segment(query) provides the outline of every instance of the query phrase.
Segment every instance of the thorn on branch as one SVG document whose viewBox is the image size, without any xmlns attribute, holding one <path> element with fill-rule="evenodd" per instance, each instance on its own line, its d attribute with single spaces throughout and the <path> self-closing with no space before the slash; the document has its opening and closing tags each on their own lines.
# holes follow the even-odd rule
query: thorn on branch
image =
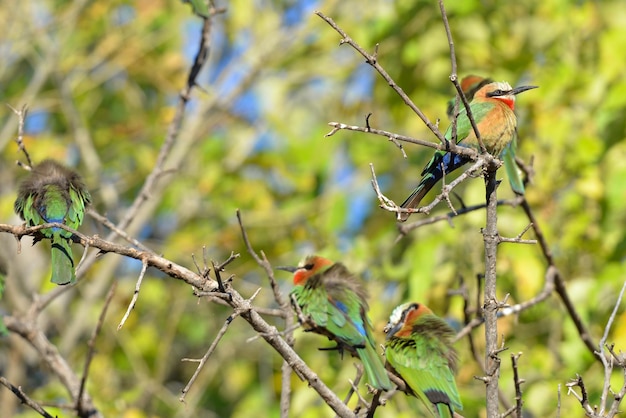
<svg viewBox="0 0 626 418">
<path fill-rule="evenodd" d="M 218 283 L 218 290 L 220 293 L 227 294 L 229 295 L 229 300 L 232 300 L 232 295 L 229 294 L 225 287 L 221 277 L 220 271 L 218 267 L 216 266 L 215 261 L 212 260 L 211 263 L 212 264 L 215 276 Z"/>
</svg>

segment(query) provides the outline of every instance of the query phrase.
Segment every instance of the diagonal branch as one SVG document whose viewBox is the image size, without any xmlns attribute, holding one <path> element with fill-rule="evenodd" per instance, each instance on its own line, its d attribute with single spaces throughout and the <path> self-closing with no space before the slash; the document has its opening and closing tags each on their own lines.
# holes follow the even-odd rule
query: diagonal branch
<svg viewBox="0 0 626 418">
<path fill-rule="evenodd" d="M 83 410 L 83 396 L 88 375 L 90 365 L 94 355 L 95 349 L 95 341 L 102 327 L 108 309 L 115 293 L 117 285 L 117 281 L 114 281 L 110 288 L 96 326 L 88 343 L 88 353 L 85 360 L 85 364 L 83 370 L 83 374 L 80 382 L 80 386 L 76 402 L 76 410 L 79 411 Z"/>
<path fill-rule="evenodd" d="M 404 91 L 397 84 L 381 65 L 378 63 L 377 48 L 375 54 L 370 54 L 366 51 L 351 38 L 329 17 L 318 11 L 314 12 L 342 36 L 340 44 L 348 44 L 365 58 L 367 64 L 371 65 L 383 78 L 388 84 L 400 97 L 404 102 L 423 122 L 437 137 L 443 145 L 448 143 L 440 131 L 412 101 Z"/>
<path fill-rule="evenodd" d="M 43 409 L 44 408 L 36 402 L 29 398 L 23 391 L 21 387 L 17 387 L 12 384 L 4 377 L 0 376 L 0 383 L 6 387 L 12 392 L 13 392 L 20 401 L 34 410 L 42 416 L 46 418 L 55 418 Z"/>
</svg>

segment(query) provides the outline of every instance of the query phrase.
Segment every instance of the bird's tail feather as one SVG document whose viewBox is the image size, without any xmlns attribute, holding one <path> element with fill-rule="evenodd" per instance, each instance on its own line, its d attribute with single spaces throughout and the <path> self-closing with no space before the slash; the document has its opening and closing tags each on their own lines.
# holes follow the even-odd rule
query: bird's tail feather
<svg viewBox="0 0 626 418">
<path fill-rule="evenodd" d="M 447 404 L 440 403 L 436 405 L 436 408 L 438 413 L 438 417 L 443 418 L 452 418 L 454 417 L 454 413 L 451 409 Z"/>
<path fill-rule="evenodd" d="M 437 182 L 439 180 L 434 176 L 428 173 L 422 180 L 416 189 L 412 193 L 400 206 L 401 208 L 410 209 L 418 207 L 420 203 L 423 198 Z M 406 221 L 411 214 L 411 213 L 404 212 L 399 214 L 399 220 L 402 222 Z"/>
<path fill-rule="evenodd" d="M 388 390 L 392 389 L 392 385 L 382 361 L 382 357 L 377 352 L 373 345 L 366 343 L 364 348 L 358 348 L 357 352 L 364 366 L 370 384 L 377 389 Z"/>
<path fill-rule="evenodd" d="M 51 255 L 52 273 L 51 282 L 56 284 L 63 285 L 74 283 L 76 280 L 74 269 L 74 264 L 72 256 L 72 253 L 69 241 L 61 237 L 55 233 L 52 239 L 52 250 Z"/>
<path fill-rule="evenodd" d="M 505 149 L 502 156 L 511 187 L 514 192 L 519 195 L 525 195 L 525 189 L 524 184 L 519 172 L 515 158 L 515 153 L 514 144 L 510 143 Z"/>
<path fill-rule="evenodd" d="M 403 208 L 417 208 L 423 198 L 438 181 L 443 178 L 444 174 L 448 174 L 470 161 L 465 157 L 447 152 L 443 154 L 436 154 L 426 167 L 422 173 L 423 177 L 416 189 L 413 192 L 400 206 Z M 403 222 L 407 220 L 411 213 L 399 213 L 399 220 Z"/>
</svg>

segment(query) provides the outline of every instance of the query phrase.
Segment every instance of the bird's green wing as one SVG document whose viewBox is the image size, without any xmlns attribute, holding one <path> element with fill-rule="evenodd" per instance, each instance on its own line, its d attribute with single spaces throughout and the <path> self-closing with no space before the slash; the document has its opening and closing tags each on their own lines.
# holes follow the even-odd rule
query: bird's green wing
<svg viewBox="0 0 626 418">
<path fill-rule="evenodd" d="M 420 335 L 412 339 L 409 344 L 394 344 L 386 349 L 387 360 L 400 375 L 414 392 L 420 398 L 428 405 L 432 403 L 448 403 L 455 409 L 462 410 L 462 405 L 452 371 L 450 369 L 446 356 L 446 346 L 434 338 Z"/>
<path fill-rule="evenodd" d="M 327 289 L 329 321 L 326 325 L 326 329 L 335 335 L 337 339 L 354 349 L 363 363 L 367 375 L 371 385 L 378 389 L 389 390 L 392 386 L 385 370 L 381 356 L 377 352 L 370 321 L 366 314 L 363 302 L 354 291 L 346 287 L 338 287 L 332 286 Z"/>
<path fill-rule="evenodd" d="M 304 315 L 309 316 L 316 326 L 324 328 L 328 333 L 333 335 L 335 340 L 340 348 L 347 348 L 354 354 L 358 355 L 363 363 L 371 384 L 378 389 L 388 390 L 392 387 L 380 356 L 375 349 L 375 344 L 372 334 L 372 326 L 366 315 L 362 300 L 356 292 L 347 286 L 329 285 L 322 282 L 319 276 L 310 280 L 304 285 L 295 286 L 292 292 Z"/>
<path fill-rule="evenodd" d="M 463 145 L 462 141 L 470 135 L 473 131 L 471 123 L 467 115 L 465 107 L 460 113 L 457 120 L 456 134 L 457 133 L 456 143 Z M 489 111 L 493 109 L 493 104 L 479 102 L 470 104 L 472 117 L 477 125 L 486 115 Z M 450 141 L 452 140 L 452 132 L 453 134 L 452 124 L 450 124 L 444 136 Z M 471 143 L 466 145 L 474 146 L 478 144 Z"/>
<path fill-rule="evenodd" d="M 337 295 L 332 296 L 327 293 L 326 289 L 322 286 L 304 286 L 295 286 L 292 292 L 301 308 L 304 315 L 309 316 L 316 325 L 324 328 L 335 336 L 344 343 L 354 346 L 364 346 L 367 337 L 367 332 L 361 318 L 360 304 L 356 295 L 352 295 L 349 291 L 342 292 L 341 300 L 337 300 Z"/>
<path fill-rule="evenodd" d="M 67 225 L 76 230 L 82 223 L 84 216 L 86 203 L 90 202 L 90 197 L 89 193 L 85 191 L 81 192 L 82 191 L 77 190 L 72 187 L 69 191 L 71 204 L 70 205 L 67 216 Z"/>
<path fill-rule="evenodd" d="M 18 199 L 15 204 L 16 208 L 24 219 L 27 226 L 33 226 L 40 225 L 46 223 L 46 222 L 43 218 L 39 212 L 34 206 L 34 195 L 29 195 L 22 199 Z M 43 236 L 50 238 L 52 235 L 52 231 L 48 229 L 44 229 L 40 231 Z"/>
<path fill-rule="evenodd" d="M 439 167 L 442 163 L 446 168 L 446 172 L 450 172 L 462 165 L 468 160 L 459 156 L 447 156 L 448 152 L 444 150 L 437 150 L 424 168 L 421 174 L 423 176 L 441 169 Z M 466 138 L 473 132 L 473 129 L 465 109 L 460 112 L 457 122 L 457 144 L 461 145 L 476 146 L 473 142 L 467 143 L 462 141 Z M 475 103 L 471 105 L 472 115 L 477 124 L 488 112 L 494 106 L 488 103 Z M 444 136 L 449 141 L 451 141 L 453 132 L 451 123 Z M 441 176 L 435 176 L 436 182 Z M 422 179 L 422 182 L 428 181 L 428 179 Z M 402 207 L 406 207 L 403 203 Z"/>
<path fill-rule="evenodd" d="M 365 318 L 365 314 L 359 298 L 356 294 L 348 289 L 338 289 L 328 293 L 327 306 L 330 320 L 326 326 L 328 330 L 339 337 L 347 343 L 353 346 L 359 346 L 363 347 L 371 337 L 371 326 Z"/>
<path fill-rule="evenodd" d="M 328 320 L 326 310 L 324 307 L 325 296 L 314 288 L 307 286 L 299 285 L 294 287 L 291 293 L 295 298 L 297 303 L 305 316 L 310 316 L 312 321 L 318 326 L 325 327 Z"/>
</svg>

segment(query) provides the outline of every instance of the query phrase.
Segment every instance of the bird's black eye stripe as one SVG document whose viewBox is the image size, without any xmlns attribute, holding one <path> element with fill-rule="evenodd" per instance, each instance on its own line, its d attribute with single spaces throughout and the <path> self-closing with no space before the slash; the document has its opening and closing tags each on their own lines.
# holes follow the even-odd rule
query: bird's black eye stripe
<svg viewBox="0 0 626 418">
<path fill-rule="evenodd" d="M 406 319 L 406 317 L 410 311 L 419 309 L 420 305 L 417 303 L 412 303 L 407 309 L 406 308 L 402 314 L 401 322 L 404 322 Z"/>
<path fill-rule="evenodd" d="M 314 266 L 314 264 L 312 263 L 310 263 L 303 266 L 303 268 L 307 270 L 312 270 Z"/>
<path fill-rule="evenodd" d="M 494 97 L 501 96 L 505 96 L 511 93 L 511 90 L 508 90 L 504 91 L 500 89 L 498 89 L 491 92 L 487 93 L 487 97 Z"/>
</svg>

